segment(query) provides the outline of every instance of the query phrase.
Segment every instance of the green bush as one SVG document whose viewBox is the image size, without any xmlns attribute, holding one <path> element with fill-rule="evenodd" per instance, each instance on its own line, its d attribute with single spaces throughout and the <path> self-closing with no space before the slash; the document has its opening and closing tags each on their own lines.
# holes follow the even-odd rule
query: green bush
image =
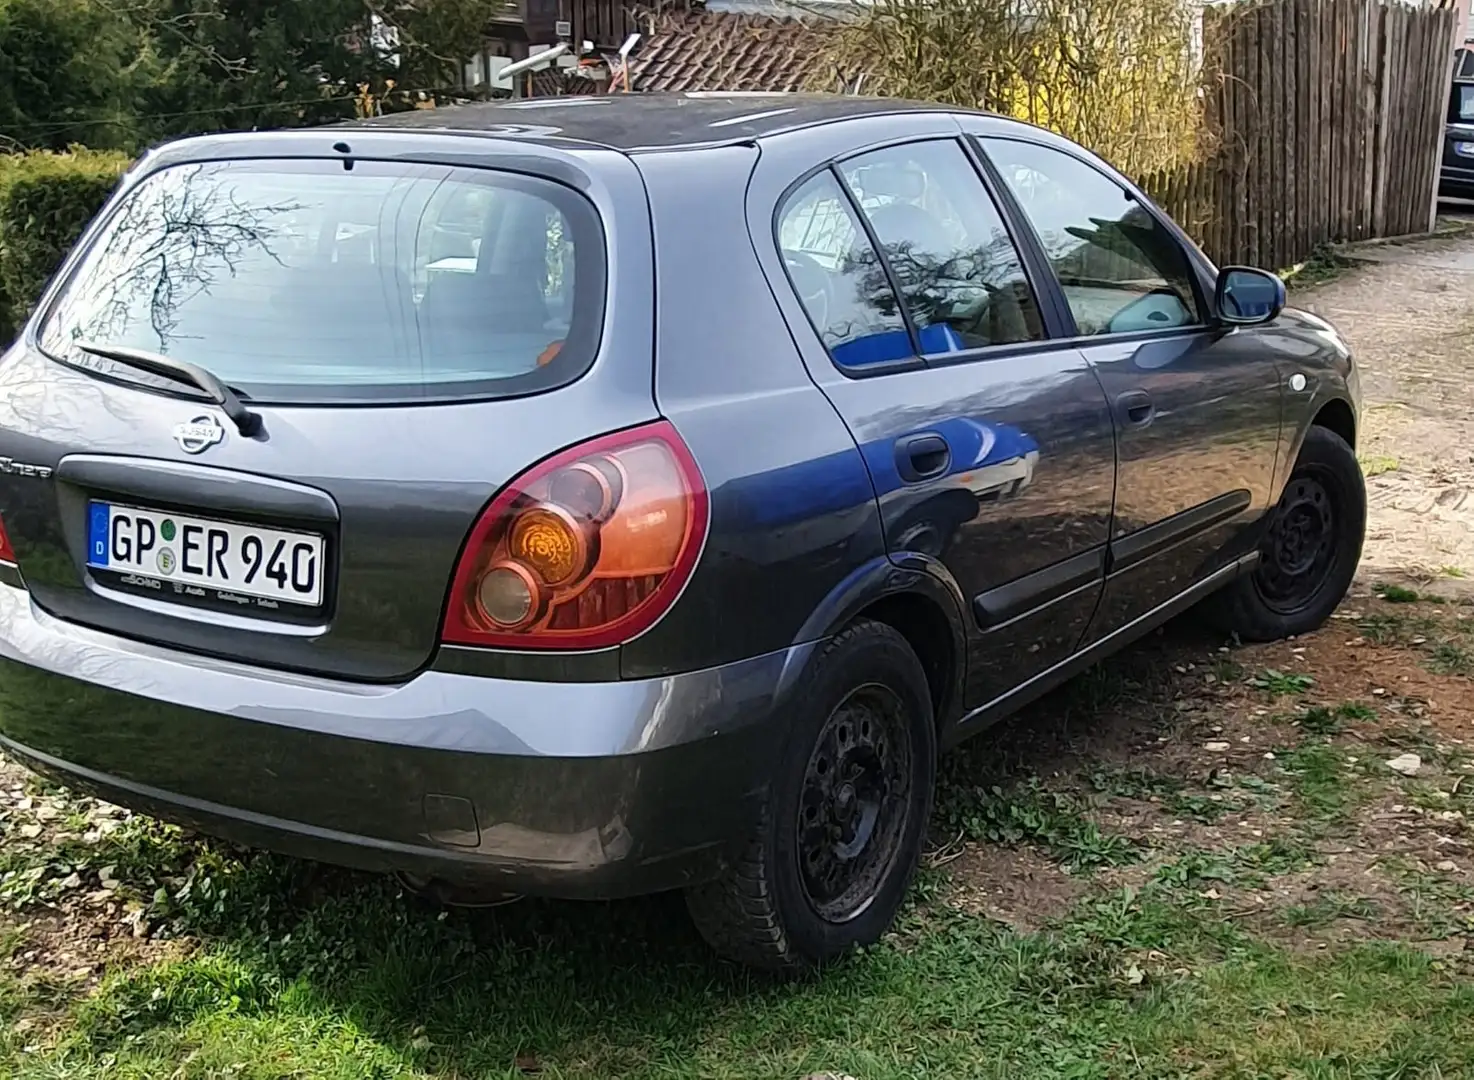
<svg viewBox="0 0 1474 1080">
<path fill-rule="evenodd" d="M 48 281 L 91 218 L 96 214 L 129 164 L 123 154 L 78 149 L 67 153 L 38 152 L 0 156 L 0 345 L 9 342 L 26 319 Z"/>
</svg>

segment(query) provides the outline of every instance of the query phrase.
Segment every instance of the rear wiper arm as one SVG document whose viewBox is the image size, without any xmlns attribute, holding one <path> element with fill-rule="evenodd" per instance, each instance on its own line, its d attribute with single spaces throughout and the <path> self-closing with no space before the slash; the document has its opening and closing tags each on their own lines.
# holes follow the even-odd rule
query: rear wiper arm
<svg viewBox="0 0 1474 1080">
<path fill-rule="evenodd" d="M 75 341 L 76 347 L 84 352 L 154 374 L 193 385 L 218 404 L 244 437 L 257 436 L 263 429 L 263 423 L 260 415 L 248 409 L 234 391 L 206 369 L 192 363 L 130 347 L 106 345 L 83 341 Z"/>
</svg>

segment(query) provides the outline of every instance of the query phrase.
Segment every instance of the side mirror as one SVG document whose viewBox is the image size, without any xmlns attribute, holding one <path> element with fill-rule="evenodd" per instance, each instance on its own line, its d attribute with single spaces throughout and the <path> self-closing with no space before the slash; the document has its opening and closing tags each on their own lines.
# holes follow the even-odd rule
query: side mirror
<svg viewBox="0 0 1474 1080">
<path fill-rule="evenodd" d="M 1279 315 L 1286 305 L 1287 297 L 1285 284 L 1277 275 L 1263 270 L 1246 267 L 1228 267 L 1221 270 L 1217 282 L 1215 300 L 1219 321 L 1232 325 L 1257 325 L 1271 321 Z"/>
</svg>

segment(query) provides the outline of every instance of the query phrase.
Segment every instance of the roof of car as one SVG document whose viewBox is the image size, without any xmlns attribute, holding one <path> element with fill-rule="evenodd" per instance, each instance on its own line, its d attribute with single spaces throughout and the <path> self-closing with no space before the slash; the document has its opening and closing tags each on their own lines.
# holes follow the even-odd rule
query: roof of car
<svg viewBox="0 0 1474 1080">
<path fill-rule="evenodd" d="M 343 126 L 409 129 L 580 143 L 627 151 L 741 143 L 784 132 L 853 117 L 937 110 L 944 106 L 896 99 L 815 94 L 715 92 L 717 93 L 613 94 L 494 102 L 406 112 L 352 122 Z"/>
</svg>

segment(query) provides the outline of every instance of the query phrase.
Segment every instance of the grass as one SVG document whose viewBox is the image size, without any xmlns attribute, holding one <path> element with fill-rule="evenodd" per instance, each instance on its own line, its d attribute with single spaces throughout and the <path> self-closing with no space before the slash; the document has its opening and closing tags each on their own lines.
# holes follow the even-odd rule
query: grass
<svg viewBox="0 0 1474 1080">
<path fill-rule="evenodd" d="M 1436 673 L 1468 676 L 1474 674 L 1474 656 L 1467 647 L 1457 642 L 1449 641 L 1442 641 L 1435 644 L 1429 652 L 1428 667 Z"/>
<path fill-rule="evenodd" d="M 1171 815 L 1211 824 L 1233 808 L 1225 801 L 1185 790 L 1188 785 L 1180 778 L 1164 775 L 1147 768 L 1100 768 L 1091 770 L 1085 780 L 1096 793 L 1124 798 L 1156 801 Z"/>
<path fill-rule="evenodd" d="M 1328 247 L 1320 247 L 1311 253 L 1304 262 L 1281 270 L 1279 275 L 1291 289 L 1304 289 L 1326 284 L 1337 279 L 1356 263 Z"/>
<path fill-rule="evenodd" d="M 1314 684 L 1314 678 L 1305 674 L 1291 674 L 1272 669 L 1267 669 L 1249 680 L 1250 685 L 1274 697 L 1305 694 Z"/>
<path fill-rule="evenodd" d="M 1366 723 L 1376 719 L 1376 711 L 1363 703 L 1347 702 L 1332 707 L 1320 706 L 1305 709 L 1293 722 L 1308 734 L 1323 737 L 1338 735 L 1345 731 L 1348 723 Z"/>
<path fill-rule="evenodd" d="M 1383 602 L 1398 604 L 1418 602 L 1421 598 L 1415 590 L 1398 585 L 1386 584 L 1377 587 L 1376 593 Z"/>
<path fill-rule="evenodd" d="M 1397 457 L 1390 455 L 1371 455 L 1360 459 L 1364 477 L 1371 478 L 1399 470 L 1400 462 Z"/>
<path fill-rule="evenodd" d="M 236 864 L 224 909 L 200 916 L 224 934 L 190 955 L 115 971 L 91 997 L 0 976 L 0 1004 L 12 1022 L 0 1037 L 0 1061 L 15 1080 L 109 1077 L 514 1077 L 535 1072 L 558 1077 L 797 1077 L 825 1070 L 875 1080 L 900 1077 L 1339 1076 L 1455 1075 L 1474 1066 L 1467 1030 L 1474 1017 L 1472 989 L 1413 949 L 1372 944 L 1314 956 L 1275 946 L 1240 929 L 1218 907 L 1167 881 L 1095 893 L 1040 933 L 1020 934 L 983 920 L 920 906 L 910 908 L 895 939 L 822 976 L 784 985 L 712 962 L 667 899 L 586 907 L 529 903 L 494 914 L 441 916 L 404 903 L 382 884 L 355 882 L 303 906 L 297 866 L 265 856 Z M 1289 865 L 1283 851 L 1242 857 L 1247 866 Z"/>
<path fill-rule="evenodd" d="M 1343 748 L 1329 743 L 1311 743 L 1277 754 L 1277 762 L 1290 777 L 1292 790 L 1312 821 L 1340 821 L 1369 794 L 1359 769 L 1348 760 L 1349 755 Z"/>
</svg>

